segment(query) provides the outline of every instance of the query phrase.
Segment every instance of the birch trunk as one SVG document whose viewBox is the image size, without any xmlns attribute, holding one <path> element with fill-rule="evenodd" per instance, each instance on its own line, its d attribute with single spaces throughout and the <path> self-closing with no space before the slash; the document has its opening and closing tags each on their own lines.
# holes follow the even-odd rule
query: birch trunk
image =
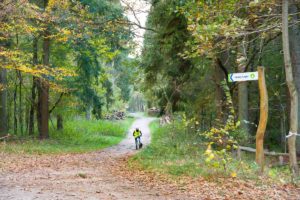
<svg viewBox="0 0 300 200">
<path fill-rule="evenodd" d="M 282 32 L 283 48 L 285 68 L 287 86 L 290 94 L 291 103 L 290 104 L 290 133 L 297 133 L 298 127 L 298 95 L 293 76 L 293 72 L 292 68 L 289 43 L 289 35 L 288 26 L 289 28 L 288 19 L 288 13 L 289 1 L 287 0 L 282 0 Z M 298 169 L 296 153 L 296 135 L 293 135 L 288 138 L 289 157 L 290 161 L 290 167 L 294 177 L 298 176 Z"/>
<path fill-rule="evenodd" d="M 248 82 L 246 81 L 242 82 L 238 82 L 238 115 L 241 126 L 241 130 L 245 132 L 247 135 L 248 137 L 249 133 L 249 129 L 248 120 L 249 122 L 248 115 Z M 242 47 L 239 48 L 239 52 L 237 58 L 238 72 L 240 73 L 244 73 L 246 69 L 246 64 L 247 58 L 245 47 L 243 44 Z"/>
<path fill-rule="evenodd" d="M 300 27 L 298 23 L 299 19 L 299 12 L 300 10 L 296 4 L 296 0 L 292 1 L 289 7 L 289 8 L 291 16 L 291 23 L 293 24 L 290 28 L 289 32 L 290 42 L 291 59 L 293 70 L 294 77 L 297 90 L 298 94 L 299 94 L 300 90 L 300 42 L 294 42 L 296 41 L 300 41 Z M 297 153 L 300 154 L 300 139 L 298 138 L 297 142 L 296 140 Z M 300 118 L 298 117 L 298 133 L 300 129 L 300 121 L 299 123 Z M 300 108 L 298 105 L 298 115 L 299 117 L 300 112 Z M 298 95 L 298 103 L 299 101 L 300 96 Z"/>
</svg>

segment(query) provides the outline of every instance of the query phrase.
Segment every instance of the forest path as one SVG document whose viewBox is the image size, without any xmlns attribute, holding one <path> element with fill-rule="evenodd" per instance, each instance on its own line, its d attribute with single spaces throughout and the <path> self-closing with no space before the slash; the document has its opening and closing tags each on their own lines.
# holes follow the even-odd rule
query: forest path
<svg viewBox="0 0 300 200">
<path fill-rule="evenodd" d="M 118 162 L 123 161 L 130 156 L 136 153 L 132 132 L 134 128 L 139 127 L 143 133 L 142 141 L 144 145 L 150 144 L 150 134 L 149 123 L 155 119 L 142 117 L 136 119 L 124 140 L 116 146 L 105 149 L 101 151 L 83 154 L 51 155 L 26 155 L 14 156 L 10 155 L 4 158 L 5 155 L 0 155 L 0 159 L 5 160 L 5 167 L 0 166 L 2 169 L 0 180 L 0 200 L 18 199 L 22 200 L 33 199 L 110 199 L 166 199 L 167 197 L 156 190 L 149 188 L 144 184 L 134 180 L 129 180 L 118 173 L 121 168 L 118 167 Z M 169 196 L 171 200 L 177 198 Z"/>
<path fill-rule="evenodd" d="M 150 143 L 150 135 L 149 124 L 154 118 L 141 118 L 136 119 L 129 131 L 127 137 L 120 144 L 103 150 L 90 153 L 80 154 L 48 155 L 9 154 L 0 152 L 0 200 L 30 200 L 34 199 L 49 200 L 90 200 L 94 199 L 109 200 L 122 199 L 139 200 L 153 200 L 170 199 L 175 200 L 196 199 L 242 199 L 283 199 L 296 200 L 300 199 L 300 189 L 289 185 L 279 185 L 271 183 L 266 185 L 255 182 L 244 181 L 240 179 L 230 179 L 226 178 L 215 181 L 208 181 L 200 177 L 195 179 L 187 178 L 182 178 L 179 180 L 171 180 L 163 175 L 140 171 L 134 171 L 128 167 L 128 158 L 136 153 L 132 132 L 135 127 L 139 127 L 143 133 L 143 143 L 146 145 Z"/>
</svg>

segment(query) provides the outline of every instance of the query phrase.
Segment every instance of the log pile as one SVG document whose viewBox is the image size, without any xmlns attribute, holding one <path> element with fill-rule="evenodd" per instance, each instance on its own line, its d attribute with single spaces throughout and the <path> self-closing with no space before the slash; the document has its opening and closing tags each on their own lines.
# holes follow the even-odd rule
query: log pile
<svg viewBox="0 0 300 200">
<path fill-rule="evenodd" d="M 107 114 L 105 117 L 106 120 L 124 120 L 126 116 L 125 112 L 119 111 L 113 111 L 113 113 Z"/>
<path fill-rule="evenodd" d="M 155 107 L 151 107 L 153 108 L 149 108 L 148 111 L 148 115 L 151 116 L 158 116 L 160 112 L 160 109 L 159 109 Z"/>
</svg>

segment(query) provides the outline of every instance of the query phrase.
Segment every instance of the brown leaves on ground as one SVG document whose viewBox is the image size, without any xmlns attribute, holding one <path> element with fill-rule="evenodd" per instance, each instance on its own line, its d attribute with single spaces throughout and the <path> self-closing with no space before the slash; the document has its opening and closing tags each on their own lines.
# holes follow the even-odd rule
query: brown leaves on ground
<svg viewBox="0 0 300 200">
<path fill-rule="evenodd" d="M 131 156 L 121 157 L 115 157 L 105 152 L 95 153 L 79 154 L 51 155 L 20 155 L 0 153 L 1 164 L 0 169 L 1 175 L 9 174 L 9 180 L 14 182 L 32 187 L 41 184 L 47 185 L 49 191 L 56 191 L 59 189 L 53 186 L 53 181 L 57 183 L 62 182 L 68 183 L 70 191 L 66 191 L 66 195 L 71 193 L 77 196 L 84 193 L 83 191 L 93 192 L 99 197 L 103 197 L 108 194 L 99 190 L 107 184 L 111 187 L 120 188 L 119 184 L 123 182 L 122 189 L 119 193 L 125 193 L 129 198 L 133 193 L 135 187 L 142 188 L 142 192 L 151 193 L 153 199 L 204 199 L 208 200 L 213 199 L 285 199 L 291 200 L 300 199 L 300 189 L 292 185 L 288 185 L 264 184 L 263 180 L 258 182 L 235 179 L 221 178 L 210 181 L 201 178 L 193 178 L 187 177 L 177 178 L 173 178 L 169 176 L 141 170 L 138 166 L 128 166 L 128 158 Z M 121 199 L 126 196 L 117 196 L 110 192 L 111 199 Z M 100 181 L 104 174 L 108 175 L 104 182 Z M 80 187 L 81 191 L 76 191 L 76 187 Z M 118 179 L 120 183 L 113 183 Z M 141 199 L 146 199 L 150 197 L 145 198 L 141 197 Z M 75 173 L 68 173 L 71 171 Z"/>
<path fill-rule="evenodd" d="M 247 181 L 236 178 L 220 178 L 209 181 L 203 178 L 193 178 L 187 177 L 173 178 L 169 176 L 143 170 L 135 163 L 129 167 L 128 162 L 128 158 L 136 153 L 130 133 L 127 138 L 118 145 L 96 152 L 81 154 L 45 155 L 11 154 L 0 152 L 0 199 L 19 199 L 20 197 L 28 199 L 62 199 L 66 200 L 83 199 L 106 199 L 155 200 L 176 199 L 180 200 L 187 199 L 203 199 L 207 200 L 214 199 L 251 199 L 260 200 L 270 199 L 279 200 L 283 199 L 292 200 L 300 199 L 300 189 L 292 185 L 281 185 L 268 182 L 264 180 L 254 181 Z M 144 135 L 144 145 L 150 142 L 148 125 L 152 119 L 146 119 L 140 118 L 132 126 L 132 128 L 143 125 Z"/>
<path fill-rule="evenodd" d="M 118 158 L 105 157 L 100 158 L 98 153 L 78 154 L 52 155 L 19 155 L 0 153 L 1 162 L 0 163 L 0 173 L 16 174 L 16 175 L 33 172 L 42 174 L 35 174 L 38 178 L 45 179 L 50 178 L 41 172 L 46 168 L 57 171 L 61 171 L 66 170 L 71 167 L 77 169 L 78 173 L 74 176 L 68 178 L 76 179 L 77 176 L 82 179 L 86 179 L 90 176 L 84 171 L 79 171 L 85 169 L 88 173 L 92 174 L 92 169 L 95 169 L 95 172 L 103 170 L 103 164 L 110 167 L 105 169 L 120 180 L 125 180 L 142 186 L 148 190 L 156 191 L 156 197 L 183 197 L 187 199 L 277 199 L 284 199 L 295 200 L 300 199 L 300 189 L 290 184 L 286 185 L 266 184 L 263 180 L 258 182 L 250 181 L 246 181 L 238 179 L 219 178 L 212 181 L 205 180 L 204 178 L 194 178 L 186 177 L 173 179 L 169 176 L 156 173 L 139 170 L 136 166 L 128 167 L 128 160 L 129 156 Z M 17 181 L 17 177 L 12 177 L 14 179 Z"/>
<path fill-rule="evenodd" d="M 166 175 L 141 170 L 139 166 L 128 166 L 128 158 L 120 160 L 119 165 L 113 169 L 114 173 L 118 176 L 126 177 L 128 179 L 138 181 L 158 191 L 162 191 L 163 194 L 183 195 L 188 199 L 203 199 L 207 200 L 220 199 L 228 200 L 235 199 L 254 199 L 258 200 L 259 199 L 263 200 L 268 199 L 277 199 L 300 200 L 300 188 L 291 184 L 280 185 L 264 181 L 265 180 L 253 181 L 247 180 L 247 181 L 236 178 L 217 178 L 211 181 L 209 181 L 201 177 L 197 178 L 185 177 L 176 178 Z"/>
</svg>

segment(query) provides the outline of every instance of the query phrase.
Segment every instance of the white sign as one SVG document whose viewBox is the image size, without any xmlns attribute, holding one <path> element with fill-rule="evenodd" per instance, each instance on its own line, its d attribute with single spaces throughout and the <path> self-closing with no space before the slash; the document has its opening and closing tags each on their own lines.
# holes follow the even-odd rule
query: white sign
<svg viewBox="0 0 300 200">
<path fill-rule="evenodd" d="M 245 73 L 237 73 L 229 74 L 228 77 L 228 81 L 231 82 L 247 81 L 258 80 L 258 72 L 247 72 Z"/>
</svg>

